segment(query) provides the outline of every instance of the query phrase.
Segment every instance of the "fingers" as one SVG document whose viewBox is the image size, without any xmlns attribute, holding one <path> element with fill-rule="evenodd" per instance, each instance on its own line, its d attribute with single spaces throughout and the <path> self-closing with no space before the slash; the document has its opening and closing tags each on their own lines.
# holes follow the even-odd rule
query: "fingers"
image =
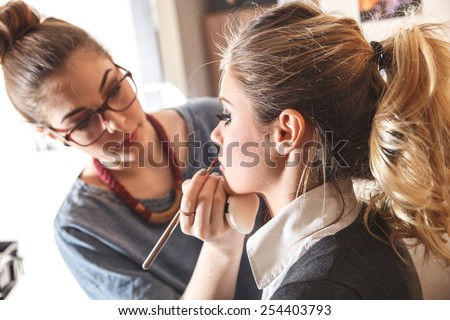
<svg viewBox="0 0 450 320">
<path fill-rule="evenodd" d="M 188 212 L 195 211 L 195 215 L 192 216 L 180 215 L 180 225 L 183 232 L 187 234 L 192 235 L 202 240 L 209 240 L 222 233 L 226 225 L 224 215 L 224 209 L 226 197 L 223 178 L 216 174 L 206 177 L 200 177 L 194 176 L 192 180 L 184 183 L 182 187 L 183 191 L 183 196 L 181 208 L 183 212 Z"/>
<path fill-rule="evenodd" d="M 183 216 L 193 216 L 196 209 L 197 197 L 205 181 L 207 180 L 206 169 L 202 169 L 194 175 L 192 179 L 185 180 L 182 185 L 182 189 L 183 195 L 180 206 L 180 210 Z"/>
<path fill-rule="evenodd" d="M 223 177 L 219 177 L 219 178 L 213 197 L 212 205 L 211 210 L 212 213 L 210 219 L 210 223 L 220 230 L 228 228 L 228 223 L 226 223 L 225 212 L 224 214 L 225 205 L 227 198 L 227 194 L 225 191 L 225 182 Z"/>
<path fill-rule="evenodd" d="M 213 211 L 213 206 L 214 196 L 219 180 L 219 175 L 212 175 L 205 183 L 203 188 L 200 193 L 198 199 L 195 217 L 190 228 L 193 235 L 200 239 L 205 240 L 211 239 L 218 231 L 218 226 L 211 224 L 211 217 L 218 214 L 223 215 L 223 211 L 221 212 Z"/>
</svg>

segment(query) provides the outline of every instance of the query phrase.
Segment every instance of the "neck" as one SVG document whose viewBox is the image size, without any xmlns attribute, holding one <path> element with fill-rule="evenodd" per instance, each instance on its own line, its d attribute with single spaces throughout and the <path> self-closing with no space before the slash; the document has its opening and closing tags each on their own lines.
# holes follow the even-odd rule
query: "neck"
<svg viewBox="0 0 450 320">
<path fill-rule="evenodd" d="M 262 194 L 269 208 L 272 215 L 273 216 L 277 215 L 284 207 L 297 198 L 301 194 L 297 194 L 299 191 L 299 184 L 305 167 L 300 163 L 294 166 L 288 164 L 296 163 L 292 161 L 299 161 L 291 158 L 294 158 L 294 154 L 284 163 L 279 166 L 281 169 L 274 172 L 271 182 L 266 184 L 266 190 Z M 306 186 L 305 192 L 318 186 L 319 183 L 312 183 L 310 180 Z"/>
<path fill-rule="evenodd" d="M 272 190 L 267 192 L 263 193 L 263 197 L 270 211 L 271 216 L 275 216 L 288 204 L 295 199 L 295 194 L 285 188 L 282 187 L 282 185 L 273 185 Z M 278 190 L 277 187 L 278 186 Z"/>
<path fill-rule="evenodd" d="M 276 178 L 272 180 L 270 184 L 266 184 L 266 189 L 261 193 L 269 209 L 272 216 L 276 216 L 285 206 L 295 199 L 296 195 L 298 181 L 294 178 L 298 175 L 292 173 L 286 168 L 281 171 Z"/>
</svg>

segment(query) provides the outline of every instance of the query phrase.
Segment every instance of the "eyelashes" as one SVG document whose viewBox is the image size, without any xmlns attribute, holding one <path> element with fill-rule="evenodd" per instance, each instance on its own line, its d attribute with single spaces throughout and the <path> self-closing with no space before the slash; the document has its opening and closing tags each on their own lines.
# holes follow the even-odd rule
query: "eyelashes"
<svg viewBox="0 0 450 320">
<path fill-rule="evenodd" d="M 230 114 L 226 114 L 222 113 L 223 114 L 216 114 L 217 118 L 221 121 L 225 121 L 225 125 L 229 124 L 229 123 L 231 120 L 231 116 Z"/>
</svg>

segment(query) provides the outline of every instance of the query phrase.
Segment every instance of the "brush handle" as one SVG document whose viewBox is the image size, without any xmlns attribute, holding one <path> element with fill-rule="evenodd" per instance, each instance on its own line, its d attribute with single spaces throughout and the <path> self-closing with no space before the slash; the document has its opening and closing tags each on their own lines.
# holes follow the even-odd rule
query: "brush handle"
<svg viewBox="0 0 450 320">
<path fill-rule="evenodd" d="M 179 221 L 180 211 L 178 211 L 173 218 L 164 232 L 161 236 L 156 244 L 145 260 L 142 265 L 142 268 L 145 270 L 149 269 L 151 265 L 156 258 L 159 253 L 179 223 Z"/>
<path fill-rule="evenodd" d="M 178 225 L 180 220 L 180 210 L 178 210 L 165 230 L 154 247 L 149 254 L 143 263 L 141 267 L 145 270 L 149 269 L 153 262 L 156 258 L 175 229 Z M 210 175 L 218 161 L 218 158 L 215 158 L 212 162 L 207 169 L 207 175 Z"/>
</svg>

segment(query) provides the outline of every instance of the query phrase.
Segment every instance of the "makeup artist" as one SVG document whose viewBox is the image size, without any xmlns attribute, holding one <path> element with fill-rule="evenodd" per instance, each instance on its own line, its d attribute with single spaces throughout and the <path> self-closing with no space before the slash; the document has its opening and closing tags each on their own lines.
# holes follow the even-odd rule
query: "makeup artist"
<svg viewBox="0 0 450 320">
<path fill-rule="evenodd" d="M 193 271 L 201 246 L 201 241 L 183 234 L 178 227 L 148 272 L 141 268 L 142 263 L 179 207 L 181 198 L 181 182 L 202 168 L 208 166 L 216 154 L 208 152 L 209 135 L 218 122 L 216 115 L 221 109 L 217 99 L 195 99 L 180 107 L 149 114 L 144 114 L 137 96 L 138 89 L 133 81 L 132 72 L 121 66 L 85 31 L 62 20 L 52 18 L 42 19 L 36 11 L 22 1 L 14 1 L 0 7 L 0 56 L 7 91 L 11 101 L 19 113 L 40 132 L 92 156 L 92 161 L 79 175 L 61 206 L 54 222 L 56 241 L 61 254 L 76 279 L 90 298 L 97 299 L 177 299 L 184 291 Z M 246 257 L 240 268 L 239 287 L 235 299 L 258 299 L 261 293 L 256 289 Z"/>
</svg>

